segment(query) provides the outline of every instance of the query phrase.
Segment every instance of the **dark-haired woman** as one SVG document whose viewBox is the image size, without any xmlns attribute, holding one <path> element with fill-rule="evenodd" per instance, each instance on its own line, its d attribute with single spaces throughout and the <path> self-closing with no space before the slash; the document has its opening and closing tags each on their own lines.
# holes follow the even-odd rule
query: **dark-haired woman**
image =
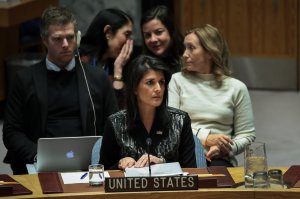
<svg viewBox="0 0 300 199">
<path fill-rule="evenodd" d="M 181 70 L 182 64 L 181 58 L 184 51 L 183 38 L 177 27 L 176 27 L 169 9 L 165 6 L 160 5 L 149 10 L 142 16 L 141 22 L 141 26 L 142 34 L 144 42 L 144 52 L 153 56 L 155 56 L 161 59 L 166 63 L 168 68 L 172 74 Z"/>
<path fill-rule="evenodd" d="M 196 167 L 195 150 L 195 146 L 192 133 L 190 119 L 187 113 L 174 108 L 167 107 L 167 86 L 170 79 L 170 74 L 166 67 L 166 64 L 157 58 L 145 55 L 141 55 L 130 64 L 126 89 L 127 109 L 116 113 L 110 116 L 107 121 L 105 127 L 100 155 L 100 163 L 104 164 L 106 169 L 124 169 L 127 167 L 143 167 L 149 164 L 147 156 L 147 146 L 146 142 L 147 138 L 151 138 L 152 142 L 150 149 L 150 164 L 157 164 L 167 162 L 179 162 L 182 167 Z"/>
<path fill-rule="evenodd" d="M 123 79 L 123 70 L 129 59 L 132 52 L 133 46 L 133 42 L 130 38 L 132 33 L 133 27 L 133 21 L 131 17 L 126 13 L 118 9 L 113 9 L 111 8 L 102 10 L 97 14 L 88 28 L 86 33 L 81 40 L 80 47 L 80 54 L 82 61 L 90 63 L 93 65 L 97 65 L 101 67 L 106 71 L 110 78 L 113 86 L 116 92 L 117 97 L 120 109 L 124 107 L 124 97 L 123 88 L 124 84 Z"/>
</svg>

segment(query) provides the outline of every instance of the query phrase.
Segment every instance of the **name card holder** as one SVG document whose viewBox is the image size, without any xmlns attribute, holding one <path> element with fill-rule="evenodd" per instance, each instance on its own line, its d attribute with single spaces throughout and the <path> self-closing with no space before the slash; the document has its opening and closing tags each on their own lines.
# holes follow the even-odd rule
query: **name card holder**
<svg viewBox="0 0 300 199">
<path fill-rule="evenodd" d="M 32 194 L 32 191 L 28 189 L 20 183 L 13 179 L 13 178 L 6 174 L 0 174 L 0 181 L 2 181 L 2 185 L 0 185 L 0 196 L 8 196 L 25 195 Z"/>
<path fill-rule="evenodd" d="M 199 178 L 198 183 L 199 183 L 198 186 L 200 188 L 217 188 L 218 186 L 218 182 L 217 178 Z"/>
<path fill-rule="evenodd" d="M 283 178 L 284 182 L 287 186 L 289 188 L 300 188 L 300 165 L 293 165 L 284 173 Z"/>
<path fill-rule="evenodd" d="M 145 177 L 115 177 L 105 178 L 105 184 L 104 188 L 105 192 L 130 192 L 153 191 L 163 191 L 186 190 L 198 190 L 198 175 L 190 175 L 188 176 L 167 176 Z"/>
<path fill-rule="evenodd" d="M 13 187 L 11 186 L 4 185 L 0 185 L 0 196 L 12 196 L 13 194 Z"/>
</svg>

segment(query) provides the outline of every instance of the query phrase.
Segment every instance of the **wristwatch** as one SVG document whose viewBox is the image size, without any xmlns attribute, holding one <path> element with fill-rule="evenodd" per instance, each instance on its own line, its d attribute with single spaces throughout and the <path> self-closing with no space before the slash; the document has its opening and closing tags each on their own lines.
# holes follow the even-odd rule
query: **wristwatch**
<svg viewBox="0 0 300 199">
<path fill-rule="evenodd" d="M 122 76 L 119 76 L 117 75 L 113 77 L 113 80 L 116 81 L 123 81 Z"/>
</svg>

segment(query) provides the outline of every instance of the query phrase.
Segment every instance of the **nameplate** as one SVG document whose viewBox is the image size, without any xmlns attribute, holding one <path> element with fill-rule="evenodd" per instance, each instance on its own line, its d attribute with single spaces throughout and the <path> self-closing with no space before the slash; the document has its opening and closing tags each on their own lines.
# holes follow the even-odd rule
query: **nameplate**
<svg viewBox="0 0 300 199">
<path fill-rule="evenodd" d="M 192 175 L 190 176 L 167 176 L 145 177 L 119 177 L 105 178 L 105 187 L 104 185 L 105 192 L 129 192 L 152 191 L 156 191 L 191 190 L 198 190 L 198 175 Z"/>
</svg>

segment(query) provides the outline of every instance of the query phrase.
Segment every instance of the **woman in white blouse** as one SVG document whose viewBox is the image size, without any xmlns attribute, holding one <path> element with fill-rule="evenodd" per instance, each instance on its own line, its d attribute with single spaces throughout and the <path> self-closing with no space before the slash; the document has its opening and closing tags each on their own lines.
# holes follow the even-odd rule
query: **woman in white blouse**
<svg viewBox="0 0 300 199">
<path fill-rule="evenodd" d="M 223 38 L 218 29 L 208 24 L 203 26 L 189 30 L 185 36 L 184 42 L 185 48 L 183 56 L 185 65 L 181 72 L 173 74 L 172 78 L 169 85 L 169 106 L 181 109 L 187 112 L 191 118 L 193 133 L 197 135 L 206 150 L 206 155 L 208 166 L 237 166 L 237 161 L 234 156 L 244 151 L 246 146 L 255 140 L 255 128 L 253 122 L 253 112 L 250 97 L 247 88 L 244 83 L 234 78 L 230 77 L 230 70 L 228 64 L 229 51 L 226 42 Z"/>
</svg>

